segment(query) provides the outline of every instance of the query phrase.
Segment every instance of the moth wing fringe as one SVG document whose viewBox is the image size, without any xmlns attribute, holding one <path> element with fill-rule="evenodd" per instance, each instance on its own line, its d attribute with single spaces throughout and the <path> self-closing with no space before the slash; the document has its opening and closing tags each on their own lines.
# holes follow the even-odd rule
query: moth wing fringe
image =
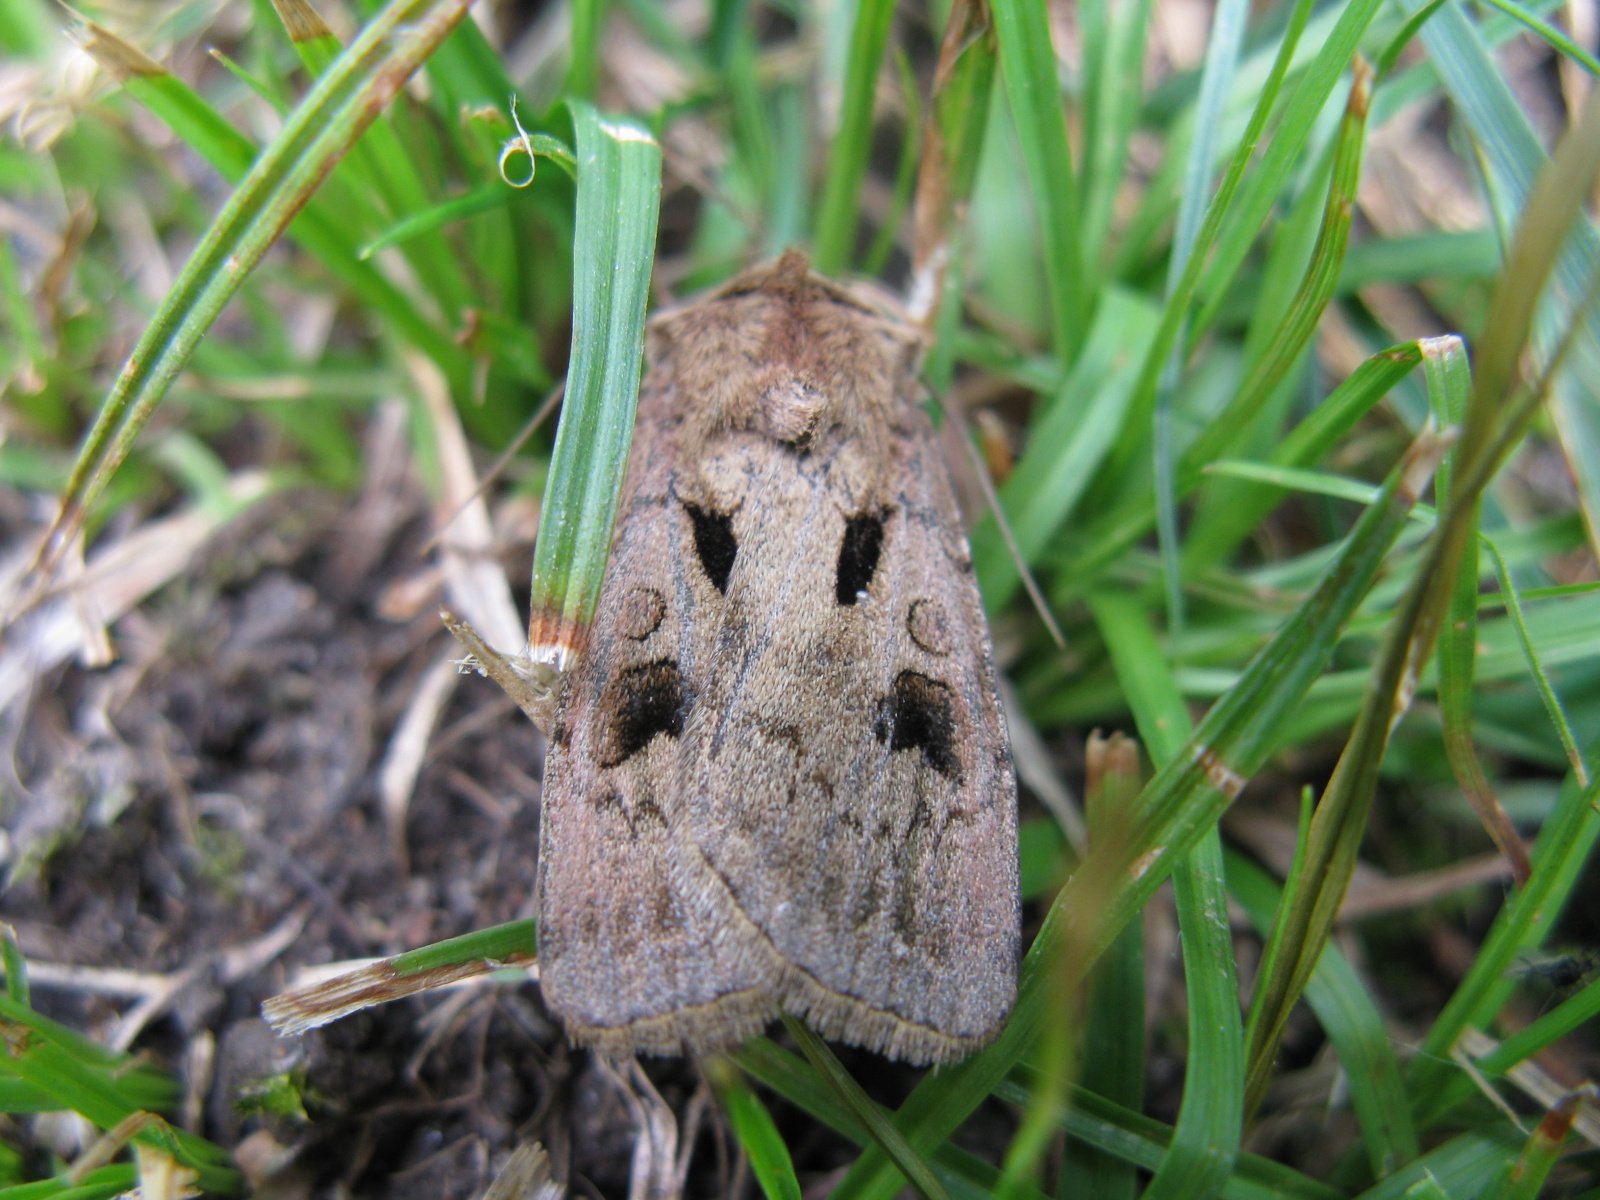
<svg viewBox="0 0 1600 1200">
<path fill-rule="evenodd" d="M 706 1053 L 727 1050 L 762 1033 L 778 1017 L 780 1009 L 767 988 L 759 987 L 725 994 L 703 1004 L 685 1006 L 658 1016 L 642 1018 L 621 1026 L 582 1025 L 568 1016 L 564 1021 L 571 1041 L 614 1060 L 638 1053 L 673 1057 L 687 1052 Z"/>
<path fill-rule="evenodd" d="M 860 1047 L 886 1057 L 919 1066 L 945 1064 L 966 1058 L 993 1039 L 1005 1022 L 999 1022 L 989 1031 L 970 1037 L 942 1033 L 926 1025 L 910 1022 L 892 1013 L 824 987 L 804 971 L 789 964 L 784 971 L 781 982 L 783 1011 L 804 1020 L 822 1037 Z"/>
<path fill-rule="evenodd" d="M 778 984 L 784 998 L 778 1002 L 765 988 L 731 993 L 707 1003 L 613 1027 L 580 1025 L 569 1019 L 565 1025 L 572 1042 L 615 1060 L 638 1054 L 669 1056 L 727 1051 L 764 1032 L 781 1012 L 803 1019 L 824 1038 L 856 1046 L 911 1065 L 924 1066 L 949 1063 L 968 1057 L 993 1039 L 1000 1026 L 981 1036 L 962 1037 L 943 1034 L 824 988 L 804 972 L 790 966 Z"/>
</svg>

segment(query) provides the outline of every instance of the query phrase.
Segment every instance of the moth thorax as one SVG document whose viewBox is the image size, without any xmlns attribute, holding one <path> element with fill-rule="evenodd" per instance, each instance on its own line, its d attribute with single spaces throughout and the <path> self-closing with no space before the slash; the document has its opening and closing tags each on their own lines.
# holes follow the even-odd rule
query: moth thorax
<svg viewBox="0 0 1600 1200">
<path fill-rule="evenodd" d="M 815 431 L 827 402 L 826 394 L 810 385 L 796 374 L 782 373 L 762 390 L 754 424 L 761 432 L 780 442 L 799 443 L 807 441 Z"/>
</svg>

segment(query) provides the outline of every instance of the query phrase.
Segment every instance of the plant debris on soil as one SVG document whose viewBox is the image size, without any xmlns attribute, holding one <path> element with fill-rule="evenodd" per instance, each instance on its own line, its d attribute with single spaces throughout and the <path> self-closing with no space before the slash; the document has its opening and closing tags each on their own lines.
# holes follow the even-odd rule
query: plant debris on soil
<svg viewBox="0 0 1600 1200">
<path fill-rule="evenodd" d="M 280 1040 L 261 1021 L 259 1005 L 308 965 L 387 955 L 526 914 L 532 904 L 542 746 L 536 730 L 486 680 L 464 675 L 435 732 L 401 831 L 385 827 L 374 784 L 387 740 L 419 677 L 450 645 L 431 603 L 399 623 L 376 616 L 374 599 L 424 566 L 415 554 L 426 533 L 421 492 L 371 556 L 376 566 L 355 590 L 341 572 L 349 515 L 331 495 L 300 492 L 274 497 L 224 531 L 177 581 L 119 629 L 120 660 L 106 671 L 67 666 L 41 679 L 29 711 L 11 710 L 12 809 L 7 813 L 13 881 L 0 905 L 31 962 L 102 967 L 54 983 L 48 972 L 35 973 L 36 1004 L 67 1024 L 147 1050 L 176 1067 L 205 1134 L 250 1160 L 277 1166 L 291 1150 L 302 1194 L 324 1194 L 334 1182 L 361 1196 L 472 1196 L 517 1141 L 537 1137 L 565 1170 L 606 1190 L 626 1180 L 632 1125 L 615 1090 L 582 1057 L 569 1054 L 533 987 L 481 986 L 375 1009 L 298 1039 Z M 263 1089 L 276 1078 L 304 1112 L 275 1112 Z M 675 1071 L 676 1086 L 695 1087 L 692 1074 Z M 123 1026 L 137 1010 L 142 1029 Z"/>
</svg>

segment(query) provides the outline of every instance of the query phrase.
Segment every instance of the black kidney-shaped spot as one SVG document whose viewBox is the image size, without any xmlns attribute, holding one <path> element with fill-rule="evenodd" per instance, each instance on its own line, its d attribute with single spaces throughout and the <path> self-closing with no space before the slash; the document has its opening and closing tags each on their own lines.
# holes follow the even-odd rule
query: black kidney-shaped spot
<svg viewBox="0 0 1600 1200">
<path fill-rule="evenodd" d="M 878 566 L 883 542 L 885 513 L 881 511 L 858 514 L 848 520 L 840 547 L 836 573 L 836 598 L 839 605 L 854 605 L 862 592 L 867 590 Z"/>
<path fill-rule="evenodd" d="M 685 502 L 684 507 L 692 522 L 695 547 L 702 566 L 708 578 L 720 593 L 726 593 L 729 578 L 737 553 L 737 541 L 733 532 L 731 514 L 715 512 Z"/>
<path fill-rule="evenodd" d="M 685 716 L 693 698 L 683 679 L 675 661 L 663 659 L 623 670 L 607 686 L 600 702 L 601 711 L 608 714 L 598 756 L 600 767 L 616 767 L 644 749 L 658 733 L 677 738 L 681 735 Z"/>
<path fill-rule="evenodd" d="M 880 699 L 872 733 L 879 742 L 887 743 L 892 751 L 920 749 L 927 765 L 953 781 L 959 777 L 959 761 L 955 746 L 954 698 L 949 685 L 906 669 L 897 675 L 890 694 Z"/>
</svg>

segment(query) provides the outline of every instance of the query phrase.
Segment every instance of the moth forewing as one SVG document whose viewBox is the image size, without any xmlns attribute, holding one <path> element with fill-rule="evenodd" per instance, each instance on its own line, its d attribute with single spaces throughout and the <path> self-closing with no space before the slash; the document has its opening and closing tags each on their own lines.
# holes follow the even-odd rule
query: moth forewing
<svg viewBox="0 0 1600 1200">
<path fill-rule="evenodd" d="M 817 278 L 794 252 L 657 321 L 612 553 L 591 642 L 562 692 L 547 764 L 540 855 L 541 971 L 548 1002 L 577 1041 L 617 1052 L 723 1049 L 757 1032 L 780 1011 L 804 1016 L 824 1034 L 920 1063 L 961 1058 L 995 1034 L 1014 1000 L 1018 935 L 1014 786 L 989 642 L 958 511 L 915 384 L 916 333 L 862 295 Z"/>
</svg>

